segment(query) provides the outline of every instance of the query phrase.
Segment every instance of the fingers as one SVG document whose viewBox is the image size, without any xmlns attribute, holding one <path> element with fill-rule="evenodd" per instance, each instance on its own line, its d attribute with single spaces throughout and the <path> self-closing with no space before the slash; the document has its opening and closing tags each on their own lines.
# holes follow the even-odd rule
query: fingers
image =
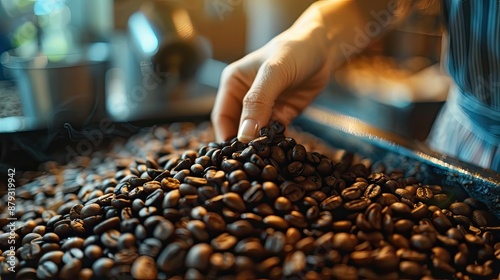
<svg viewBox="0 0 500 280">
<path fill-rule="evenodd" d="M 211 120 L 213 125 L 216 139 L 219 142 L 227 140 L 237 135 L 242 106 L 243 99 L 254 79 L 260 64 L 260 60 L 252 54 L 226 67 L 223 72 L 221 77 L 220 86 L 215 101 L 211 116 Z"/>
<path fill-rule="evenodd" d="M 243 105 L 241 111 L 240 124 L 238 132 L 238 140 L 246 143 L 253 139 L 257 136 L 259 131 L 263 126 L 267 125 L 273 114 L 273 109 L 277 98 L 289 85 L 289 69 L 282 59 L 273 59 L 263 63 L 259 69 L 253 83 L 243 99 Z"/>
</svg>

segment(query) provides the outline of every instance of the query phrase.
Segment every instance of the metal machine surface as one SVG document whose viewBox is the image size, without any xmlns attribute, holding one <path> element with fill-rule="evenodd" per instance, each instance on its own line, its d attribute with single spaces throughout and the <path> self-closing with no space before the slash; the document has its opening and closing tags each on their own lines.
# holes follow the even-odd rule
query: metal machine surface
<svg viewBox="0 0 500 280">
<path fill-rule="evenodd" d="M 425 184 L 438 184 L 455 194 L 458 199 L 468 196 L 476 198 L 486 204 L 494 215 L 500 218 L 500 174 L 494 171 L 485 169 L 466 163 L 431 150 L 424 143 L 412 142 L 393 134 L 373 127 L 357 119 L 336 113 L 328 109 L 328 104 L 333 103 L 332 96 L 322 95 L 294 123 L 304 130 L 324 140 L 332 146 L 358 153 L 375 161 L 382 161 L 390 169 L 401 169 L 410 175 L 415 176 Z"/>
</svg>

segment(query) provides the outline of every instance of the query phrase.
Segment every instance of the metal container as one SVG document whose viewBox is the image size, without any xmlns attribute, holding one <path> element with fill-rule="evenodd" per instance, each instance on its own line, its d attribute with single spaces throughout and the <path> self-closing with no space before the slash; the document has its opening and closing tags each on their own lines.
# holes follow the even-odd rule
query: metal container
<svg viewBox="0 0 500 280">
<path fill-rule="evenodd" d="M 76 53 L 65 55 L 61 60 L 51 61 L 45 54 L 34 57 L 20 57 L 13 51 L 3 53 L 1 61 L 10 76 L 15 80 L 19 92 L 23 110 L 23 122 L 30 125 L 22 130 L 41 129 L 60 126 L 66 122 L 76 126 L 84 125 L 104 117 L 105 113 L 104 99 L 105 95 L 105 75 L 107 67 L 108 51 L 108 45 L 101 43 L 95 43 Z"/>
</svg>

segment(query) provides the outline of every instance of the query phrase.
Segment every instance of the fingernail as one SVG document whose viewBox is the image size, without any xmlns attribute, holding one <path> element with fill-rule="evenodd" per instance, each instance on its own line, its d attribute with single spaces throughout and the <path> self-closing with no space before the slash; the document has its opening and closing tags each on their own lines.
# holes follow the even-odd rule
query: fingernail
<svg viewBox="0 0 500 280">
<path fill-rule="evenodd" d="M 238 135 L 238 140 L 242 142 L 246 143 L 250 141 L 256 137 L 258 130 L 258 124 L 255 120 L 249 119 L 245 119 L 247 120 L 244 120 L 239 130 Z"/>
</svg>

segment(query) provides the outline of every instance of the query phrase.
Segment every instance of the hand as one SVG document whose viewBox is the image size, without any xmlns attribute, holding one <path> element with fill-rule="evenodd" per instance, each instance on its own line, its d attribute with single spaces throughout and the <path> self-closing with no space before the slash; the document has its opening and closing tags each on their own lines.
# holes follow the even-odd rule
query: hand
<svg viewBox="0 0 500 280">
<path fill-rule="evenodd" d="M 236 135 L 240 141 L 247 142 L 255 138 L 258 134 L 259 129 L 267 125 L 272 118 L 287 125 L 306 108 L 326 85 L 330 77 L 332 67 L 328 49 L 327 35 L 320 16 L 311 12 L 301 18 L 292 27 L 276 37 L 263 47 L 226 67 L 222 75 L 220 87 L 215 102 L 211 117 L 215 130 L 217 141 L 227 140 Z"/>
</svg>

